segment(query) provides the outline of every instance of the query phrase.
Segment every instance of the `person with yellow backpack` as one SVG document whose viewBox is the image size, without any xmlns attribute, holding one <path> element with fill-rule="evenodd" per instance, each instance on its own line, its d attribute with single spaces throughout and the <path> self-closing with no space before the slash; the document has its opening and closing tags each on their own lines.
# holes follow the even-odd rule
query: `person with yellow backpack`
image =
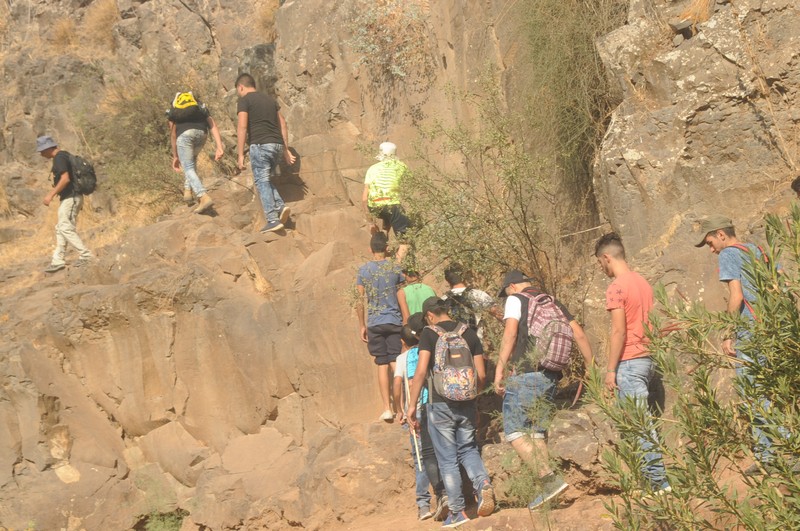
<svg viewBox="0 0 800 531">
<path fill-rule="evenodd" d="M 214 204 L 196 171 L 196 163 L 197 157 L 205 144 L 209 130 L 216 144 L 215 160 L 220 160 L 224 153 L 224 148 L 218 128 L 207 107 L 199 102 L 192 92 L 177 92 L 167 113 L 170 130 L 170 137 L 173 157 L 172 162 L 173 169 L 177 172 L 184 171 L 184 200 L 188 205 L 192 205 L 193 195 L 198 201 L 198 206 L 194 209 L 193 213 L 201 213 L 209 209 Z"/>
</svg>

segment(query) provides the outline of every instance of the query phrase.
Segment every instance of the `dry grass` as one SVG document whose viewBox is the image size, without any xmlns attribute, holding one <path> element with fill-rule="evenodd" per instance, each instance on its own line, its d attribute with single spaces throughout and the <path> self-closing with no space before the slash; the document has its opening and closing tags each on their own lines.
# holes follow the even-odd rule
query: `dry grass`
<svg viewBox="0 0 800 531">
<path fill-rule="evenodd" d="M 0 186 L 0 217 L 5 217 L 11 214 L 11 211 L 6 191 L 4 186 Z"/>
<path fill-rule="evenodd" d="M 97 255 L 100 248 L 113 245 L 120 241 L 129 230 L 150 224 L 159 216 L 165 213 L 164 205 L 151 205 L 146 197 L 130 197 L 118 204 L 117 212 L 113 215 L 95 213 L 91 206 L 92 196 L 87 196 L 82 210 L 78 218 L 78 231 L 87 246 Z M 43 267 L 49 262 L 55 242 L 55 227 L 57 220 L 58 200 L 56 199 L 47 210 L 44 216 L 35 218 L 35 232 L 29 236 L 16 239 L 12 245 L 5 245 L 0 257 L 0 269 L 22 266 L 36 260 Z M 19 226 L 19 222 L 7 221 L 0 226 Z M 67 259 L 76 258 L 74 250 L 70 248 L 67 253 Z"/>
<path fill-rule="evenodd" d="M 257 11 L 257 22 L 256 26 L 267 41 L 268 42 L 274 41 L 276 37 L 275 22 L 275 15 L 279 7 L 279 0 L 263 0 Z"/>
<path fill-rule="evenodd" d="M 707 21 L 713 13 L 713 8 L 715 4 L 715 0 L 692 0 L 689 6 L 678 16 L 682 20 L 687 20 L 691 21 L 693 27 L 697 24 Z"/>
<path fill-rule="evenodd" d="M 59 20 L 54 24 L 52 36 L 52 44 L 58 48 L 62 49 L 71 48 L 76 45 L 78 40 L 75 22 L 70 18 L 64 18 Z"/>
<path fill-rule="evenodd" d="M 82 22 L 84 34 L 91 43 L 99 46 L 106 51 L 114 51 L 113 27 L 120 18 L 120 15 L 117 7 L 116 0 L 97 0 L 90 5 L 87 9 Z"/>
</svg>

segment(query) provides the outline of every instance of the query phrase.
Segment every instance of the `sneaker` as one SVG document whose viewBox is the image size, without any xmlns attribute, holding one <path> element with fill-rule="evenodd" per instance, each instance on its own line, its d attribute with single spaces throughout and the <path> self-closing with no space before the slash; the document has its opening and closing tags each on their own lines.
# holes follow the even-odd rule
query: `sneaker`
<svg viewBox="0 0 800 531">
<path fill-rule="evenodd" d="M 389 410 L 385 410 L 380 416 L 379 418 L 380 420 L 388 422 L 392 422 L 394 418 L 394 414 Z"/>
<path fill-rule="evenodd" d="M 44 269 L 44 272 L 49 273 L 53 273 L 61 270 L 65 268 L 65 264 L 61 263 L 63 264 L 52 264 L 48 266 L 48 267 Z"/>
<path fill-rule="evenodd" d="M 552 473 L 542 478 L 542 482 L 543 488 L 542 493 L 529 503 L 528 508 L 530 511 L 537 509 L 547 502 L 555 498 L 561 493 L 568 488 L 568 484 L 561 477 L 554 473 Z"/>
<path fill-rule="evenodd" d="M 284 206 L 280 212 L 279 218 L 281 223 L 284 224 L 289 220 L 290 212 L 290 208 L 286 206 Z"/>
<path fill-rule="evenodd" d="M 757 463 L 752 464 L 743 471 L 744 476 L 759 476 L 763 474 L 762 469 Z"/>
<path fill-rule="evenodd" d="M 672 489 L 670 485 L 663 486 L 665 487 L 655 489 L 651 494 L 647 494 L 642 497 L 643 500 L 649 500 L 658 497 L 664 496 L 672 492 Z"/>
<path fill-rule="evenodd" d="M 73 264 L 77 267 L 79 267 L 84 266 L 90 263 L 91 259 L 87 258 L 82 258 L 78 260 Z"/>
<path fill-rule="evenodd" d="M 493 488 L 487 479 L 482 485 L 478 493 L 478 502 L 477 515 L 483 517 L 491 515 L 494 511 L 496 502 L 495 501 L 495 496 Z"/>
<path fill-rule="evenodd" d="M 445 519 L 449 512 L 448 498 L 446 494 L 441 494 L 437 499 L 437 504 L 432 516 L 434 521 L 441 521 Z"/>
<path fill-rule="evenodd" d="M 271 222 L 266 224 L 260 231 L 261 233 L 274 232 L 283 229 L 284 225 L 279 221 Z"/>
<path fill-rule="evenodd" d="M 454 528 L 459 527 L 464 524 L 470 521 L 469 517 L 468 517 L 464 511 L 461 511 L 457 513 L 450 512 L 447 518 L 443 523 L 442 528 Z"/>
<path fill-rule="evenodd" d="M 423 507 L 419 507 L 419 520 L 422 521 L 426 520 L 433 517 L 433 513 L 431 511 L 429 506 L 421 506 Z"/>
</svg>

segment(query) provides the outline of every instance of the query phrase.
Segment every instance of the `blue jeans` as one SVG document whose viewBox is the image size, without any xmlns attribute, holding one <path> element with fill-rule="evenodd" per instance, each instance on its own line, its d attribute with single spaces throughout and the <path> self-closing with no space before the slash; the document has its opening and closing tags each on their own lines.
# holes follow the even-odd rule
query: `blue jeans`
<svg viewBox="0 0 800 531">
<path fill-rule="evenodd" d="M 254 183 L 259 195 L 267 222 L 271 223 L 279 221 L 279 216 L 285 205 L 283 200 L 277 190 L 271 182 L 271 176 L 283 153 L 283 144 L 271 143 L 269 144 L 250 144 L 250 160 L 254 178 Z"/>
<path fill-rule="evenodd" d="M 757 407 L 753 407 L 751 401 L 745 400 L 744 406 L 747 410 L 750 417 L 752 434 L 754 442 L 753 450 L 756 459 L 763 464 L 768 464 L 772 462 L 774 458 L 772 450 L 772 442 L 762 429 L 761 426 L 766 424 L 767 422 L 759 412 L 759 410 L 768 411 L 771 406 L 771 402 L 767 398 L 759 397 Z M 748 370 L 747 363 L 753 363 L 752 359 L 737 348 L 735 357 L 744 363 L 736 365 L 736 375 L 740 380 L 748 380 L 752 385 L 753 379 Z M 736 386 L 740 396 L 745 397 L 741 383 Z M 737 339 L 744 339 L 742 336 Z"/>
<path fill-rule="evenodd" d="M 200 129 L 188 129 L 176 138 L 176 142 L 177 154 L 185 175 L 184 188 L 190 188 L 196 197 L 200 197 L 205 195 L 206 191 L 195 169 L 197 156 L 201 151 L 206 142 L 207 137 L 207 133 Z"/>
<path fill-rule="evenodd" d="M 649 384 L 655 373 L 655 365 L 649 356 L 622 361 L 618 364 L 616 381 L 618 389 L 618 399 L 622 401 L 629 398 L 634 401 L 638 407 L 648 409 Z M 644 460 L 642 472 L 653 490 L 659 490 L 668 486 L 665 470 L 661 454 L 654 450 L 652 441 L 656 440 L 657 434 L 650 418 L 650 436 L 641 436 L 637 438 Z"/>
<path fill-rule="evenodd" d="M 475 438 L 476 407 L 473 401 L 462 403 L 435 402 L 427 405 L 428 419 L 429 423 L 428 427 L 451 511 L 456 514 L 465 508 L 459 464 L 463 467 L 473 484 L 473 488 L 477 493 L 484 482 L 489 482 L 489 477 L 480 455 Z"/>
<path fill-rule="evenodd" d="M 518 374 L 508 377 L 502 408 L 504 430 L 507 442 L 511 442 L 521 437 L 531 430 L 534 438 L 544 438 L 546 431 L 546 425 L 551 409 L 557 383 L 560 375 L 552 371 L 538 371 Z M 536 422 L 533 421 L 532 416 L 536 416 Z"/>
</svg>

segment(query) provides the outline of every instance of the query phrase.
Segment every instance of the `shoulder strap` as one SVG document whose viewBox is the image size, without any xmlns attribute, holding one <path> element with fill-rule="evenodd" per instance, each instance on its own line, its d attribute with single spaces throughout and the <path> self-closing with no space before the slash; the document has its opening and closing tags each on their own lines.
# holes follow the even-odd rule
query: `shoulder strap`
<svg viewBox="0 0 800 531">
<path fill-rule="evenodd" d="M 463 337 L 464 332 L 469 328 L 468 325 L 464 324 L 465 323 L 460 323 L 458 328 L 456 330 L 458 334 L 458 335 Z"/>
</svg>

